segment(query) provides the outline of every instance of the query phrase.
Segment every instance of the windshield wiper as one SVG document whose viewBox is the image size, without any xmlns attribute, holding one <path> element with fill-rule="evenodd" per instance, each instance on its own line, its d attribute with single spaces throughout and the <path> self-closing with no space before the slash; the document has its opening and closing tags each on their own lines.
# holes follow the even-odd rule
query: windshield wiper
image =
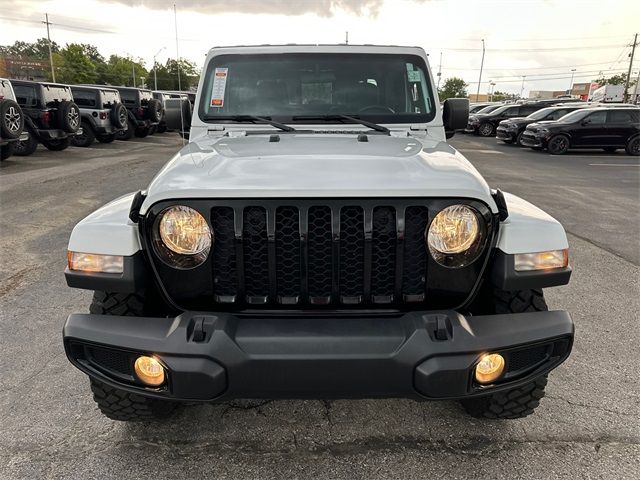
<svg viewBox="0 0 640 480">
<path fill-rule="evenodd" d="M 335 120 L 348 121 L 355 124 L 360 124 L 368 127 L 376 131 L 382 132 L 390 135 L 390 131 L 388 128 L 378 124 L 361 119 L 355 116 L 346 115 L 342 114 L 328 114 L 326 115 L 306 115 L 296 116 L 292 117 L 293 120 L 328 120 L 326 121 Z"/>
<path fill-rule="evenodd" d="M 249 115 L 231 115 L 227 116 L 213 115 L 205 116 L 205 120 L 229 120 L 237 122 L 249 122 L 259 124 L 267 124 L 284 131 L 291 132 L 297 131 L 296 129 L 287 125 L 272 120 L 268 117 L 264 117 Z"/>
</svg>

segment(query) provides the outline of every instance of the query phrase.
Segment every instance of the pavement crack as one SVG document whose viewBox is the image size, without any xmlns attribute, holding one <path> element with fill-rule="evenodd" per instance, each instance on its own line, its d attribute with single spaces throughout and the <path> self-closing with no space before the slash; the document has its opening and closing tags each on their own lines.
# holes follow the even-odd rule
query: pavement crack
<svg viewBox="0 0 640 480">
<path fill-rule="evenodd" d="M 266 416 L 261 409 L 264 406 L 274 401 L 267 398 L 267 400 L 236 400 L 224 403 L 225 407 L 221 413 L 220 418 L 223 419 L 229 412 L 234 411 L 247 411 L 254 410 L 258 415 Z"/>
<path fill-rule="evenodd" d="M 630 417 L 636 419 L 638 415 L 621 412 L 596 405 L 591 405 L 573 401 L 559 396 L 552 395 L 546 394 L 545 398 L 563 401 L 572 406 L 585 408 L 600 411 L 618 416 Z"/>
<path fill-rule="evenodd" d="M 331 429 L 334 425 L 331 413 L 332 413 L 332 402 L 329 400 L 322 400 L 322 403 L 324 407 L 324 415 Z"/>
</svg>

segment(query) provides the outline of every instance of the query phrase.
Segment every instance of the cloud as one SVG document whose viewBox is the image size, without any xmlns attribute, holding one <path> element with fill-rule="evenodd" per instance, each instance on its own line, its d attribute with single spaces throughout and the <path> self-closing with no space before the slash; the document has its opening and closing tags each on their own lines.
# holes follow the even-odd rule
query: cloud
<svg viewBox="0 0 640 480">
<path fill-rule="evenodd" d="M 314 14 L 324 17 L 331 17 L 336 10 L 342 10 L 360 16 L 376 17 L 385 0 L 174 0 L 108 0 L 112 2 L 120 3 L 130 6 L 142 6 L 150 9 L 159 10 L 172 9 L 174 2 L 179 10 L 187 10 L 205 14 L 228 13 L 267 14 L 275 14 L 292 16 L 307 14 Z"/>
</svg>

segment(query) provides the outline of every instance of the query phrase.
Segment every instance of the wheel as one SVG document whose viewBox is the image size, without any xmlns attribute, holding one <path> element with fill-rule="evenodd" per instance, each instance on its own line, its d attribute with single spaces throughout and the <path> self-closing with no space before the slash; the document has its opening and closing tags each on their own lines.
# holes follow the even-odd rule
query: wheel
<svg viewBox="0 0 640 480">
<path fill-rule="evenodd" d="M 95 138 L 95 134 L 90 124 L 86 121 L 82 121 L 82 134 L 77 134 L 71 138 L 71 145 L 78 147 L 89 147 L 94 142 Z"/>
<path fill-rule="evenodd" d="M 157 127 L 157 133 L 161 134 L 166 132 L 167 130 L 166 124 L 159 124 Z"/>
<path fill-rule="evenodd" d="M 517 138 L 516 136 L 515 144 L 519 146 L 522 146 L 522 136 L 524 132 L 523 130 L 522 132 L 518 133 Z"/>
<path fill-rule="evenodd" d="M 95 138 L 101 143 L 112 143 L 116 138 L 116 134 L 108 134 L 104 135 L 99 135 Z"/>
<path fill-rule="evenodd" d="M 154 125 L 149 128 L 149 135 L 154 135 L 157 131 L 157 127 L 158 126 Z"/>
<path fill-rule="evenodd" d="M 606 147 L 602 150 L 608 153 L 615 153 L 617 150 L 617 148 L 613 147 Z"/>
<path fill-rule="evenodd" d="M 25 141 L 19 141 L 15 142 L 14 149 L 14 155 L 19 156 L 28 156 L 32 154 L 36 151 L 38 143 L 37 139 L 34 135 L 30 133 L 29 138 Z"/>
<path fill-rule="evenodd" d="M 169 401 L 148 398 L 140 395 L 115 388 L 94 379 L 90 377 L 90 385 L 94 400 L 102 414 L 113 420 L 122 421 L 144 421 L 157 420 L 169 417 L 177 409 L 177 403 Z"/>
<path fill-rule="evenodd" d="M 127 119 L 127 127 L 125 130 L 119 131 L 116 135 L 117 140 L 121 140 L 125 141 L 130 139 L 134 136 L 135 127 L 133 123 L 130 119 Z"/>
<path fill-rule="evenodd" d="M 148 127 L 139 127 L 135 129 L 135 136 L 139 138 L 143 138 L 149 135 L 150 131 L 150 128 Z"/>
<path fill-rule="evenodd" d="M 547 150 L 553 155 L 559 155 L 564 154 L 568 151 L 570 143 L 568 138 L 564 135 L 556 135 L 552 137 L 548 140 Z"/>
<path fill-rule="evenodd" d="M 90 377 L 90 383 L 94 400 L 103 414 L 112 420 L 129 421 L 140 421 L 166 418 L 176 410 L 180 404 L 169 400 L 152 399 L 107 385 Z M 116 293 L 96 291 L 90 307 L 90 313 L 95 314 L 125 316 L 165 316 L 171 313 L 162 300 L 155 291 L 147 290 L 134 293 Z"/>
<path fill-rule="evenodd" d="M 69 138 L 63 138 L 65 139 L 42 140 L 42 144 L 50 151 L 61 151 L 67 149 L 71 142 Z"/>
<path fill-rule="evenodd" d="M 11 140 L 19 138 L 24 128 L 24 115 L 19 105 L 14 101 L 10 99 L 0 99 L 0 137 Z"/>
<path fill-rule="evenodd" d="M 163 115 L 163 107 L 161 102 L 157 99 L 149 100 L 147 107 L 148 117 L 152 122 L 159 122 Z"/>
<path fill-rule="evenodd" d="M 6 160 L 7 159 L 13 154 L 14 148 L 14 142 L 12 142 L 0 147 L 0 161 Z"/>
<path fill-rule="evenodd" d="M 640 135 L 635 137 L 634 137 L 629 140 L 625 148 L 626 153 L 629 155 L 636 156 L 640 156 Z"/>
<path fill-rule="evenodd" d="M 478 131 L 479 135 L 483 137 L 489 137 L 495 135 L 495 129 L 493 125 L 487 122 L 483 123 L 479 126 Z"/>
<path fill-rule="evenodd" d="M 115 127 L 119 129 L 127 127 L 128 115 L 127 110 L 122 103 L 115 103 L 110 112 L 110 121 Z"/>
<path fill-rule="evenodd" d="M 81 122 L 81 115 L 78 107 L 74 102 L 68 101 L 63 101 L 58 104 L 56 114 L 55 112 L 58 126 L 67 133 L 75 133 L 79 129 Z"/>
<path fill-rule="evenodd" d="M 544 395 L 544 390 L 547 383 L 547 376 L 544 375 L 520 387 L 484 396 L 461 400 L 461 404 L 470 415 L 480 418 L 493 418 L 508 419 L 521 418 L 532 414 Z M 542 290 L 505 291 L 485 286 L 471 308 L 473 314 L 502 314 L 544 311 L 548 310 Z"/>
</svg>

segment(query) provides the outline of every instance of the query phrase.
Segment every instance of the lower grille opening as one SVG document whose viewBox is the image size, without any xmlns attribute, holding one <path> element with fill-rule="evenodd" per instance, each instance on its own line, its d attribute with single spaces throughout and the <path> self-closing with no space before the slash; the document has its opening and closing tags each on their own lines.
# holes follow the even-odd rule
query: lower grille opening
<svg viewBox="0 0 640 480">
<path fill-rule="evenodd" d="M 92 347 L 85 347 L 87 360 L 91 363 L 99 368 L 124 375 L 133 375 L 133 356 L 129 353 L 116 350 L 90 346 Z"/>
</svg>

